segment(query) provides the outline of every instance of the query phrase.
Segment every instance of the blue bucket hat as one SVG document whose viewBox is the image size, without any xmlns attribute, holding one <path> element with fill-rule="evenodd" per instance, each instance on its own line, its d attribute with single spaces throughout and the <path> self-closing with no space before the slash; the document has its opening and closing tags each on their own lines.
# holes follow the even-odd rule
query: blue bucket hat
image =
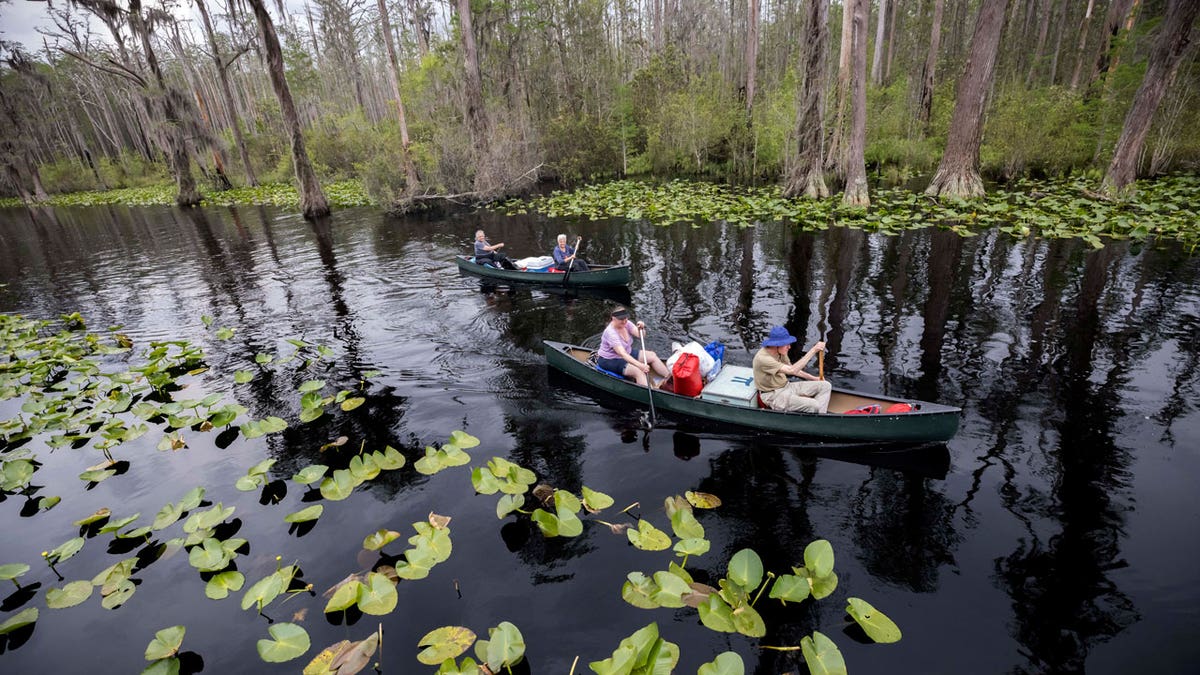
<svg viewBox="0 0 1200 675">
<path fill-rule="evenodd" d="M 762 343 L 762 347 L 776 347 L 793 344 L 797 339 L 789 333 L 785 327 L 781 326 L 773 326 L 770 331 L 767 338 Z"/>
</svg>

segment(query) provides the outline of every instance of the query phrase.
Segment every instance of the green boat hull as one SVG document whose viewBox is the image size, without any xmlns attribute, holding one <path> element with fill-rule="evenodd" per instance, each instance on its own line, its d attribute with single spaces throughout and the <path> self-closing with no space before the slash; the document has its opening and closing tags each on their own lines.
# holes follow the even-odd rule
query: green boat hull
<svg viewBox="0 0 1200 675">
<path fill-rule="evenodd" d="M 564 286 L 570 288 L 609 287 L 619 287 L 628 286 L 630 279 L 630 269 L 628 265 L 617 265 L 609 266 L 595 265 L 586 272 L 571 272 L 569 277 L 564 273 L 529 272 L 520 270 L 508 270 L 476 264 L 467 256 L 456 256 L 455 261 L 461 271 L 482 277 L 502 281 L 533 285 L 552 286 Z"/>
<path fill-rule="evenodd" d="M 913 444 L 949 441 L 957 431 L 961 415 L 961 408 L 855 392 L 834 388 L 834 395 L 885 403 L 912 403 L 916 409 L 907 413 L 856 415 L 837 413 L 815 414 L 786 412 L 739 406 L 657 390 L 653 392 L 654 409 L 705 420 L 773 433 L 839 441 Z M 648 406 L 650 393 L 645 387 L 604 373 L 573 355 L 593 351 L 584 347 L 546 340 L 542 342 L 549 367 L 604 391 Z"/>
</svg>

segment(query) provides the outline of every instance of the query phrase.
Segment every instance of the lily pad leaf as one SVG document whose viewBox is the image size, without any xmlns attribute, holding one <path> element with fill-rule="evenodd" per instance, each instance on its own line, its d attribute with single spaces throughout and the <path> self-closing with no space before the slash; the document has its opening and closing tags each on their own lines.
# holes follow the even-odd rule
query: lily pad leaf
<svg viewBox="0 0 1200 675">
<path fill-rule="evenodd" d="M 697 508 L 711 509 L 719 507 L 722 503 L 720 499 L 714 495 L 701 492 L 687 491 L 684 495 L 688 502 Z"/>
<path fill-rule="evenodd" d="M 329 468 L 324 465 L 315 464 L 309 465 L 303 468 L 293 476 L 293 480 L 304 485 L 309 485 L 324 477 Z"/>
<path fill-rule="evenodd" d="M 363 585 L 358 579 L 352 577 L 345 582 L 339 585 L 328 602 L 323 611 L 327 613 L 346 610 L 358 602 L 359 592 Z"/>
<path fill-rule="evenodd" d="M 476 656 L 486 663 L 491 672 L 499 672 L 502 667 L 517 665 L 522 659 L 525 652 L 525 645 L 522 634 L 514 624 L 504 621 L 494 628 L 489 629 L 489 640 L 478 640 L 475 645 Z"/>
<path fill-rule="evenodd" d="M 653 551 L 664 550 L 671 546 L 670 537 L 664 532 L 660 530 L 648 521 L 643 519 L 639 521 L 637 529 L 630 529 L 626 531 L 627 538 L 637 549 Z"/>
<path fill-rule="evenodd" d="M 361 482 L 348 469 L 334 470 L 333 475 L 323 478 L 319 489 L 323 497 L 332 501 L 338 501 L 346 499 Z"/>
<path fill-rule="evenodd" d="M 150 642 L 145 651 L 145 660 L 152 661 L 173 657 L 177 654 L 185 635 L 186 629 L 182 624 L 156 631 L 154 639 Z"/>
<path fill-rule="evenodd" d="M 181 662 L 178 658 L 174 657 L 166 659 L 158 660 L 153 662 L 142 671 L 140 675 L 179 675 Z"/>
<path fill-rule="evenodd" d="M 365 401 L 365 397 L 352 397 L 342 401 L 340 408 L 344 411 L 351 411 L 361 406 Z"/>
<path fill-rule="evenodd" d="M 504 494 L 499 500 L 496 507 L 496 514 L 499 519 L 503 519 L 510 513 L 519 509 L 524 505 L 525 499 L 524 495 L 518 495 Z"/>
<path fill-rule="evenodd" d="M 783 574 L 777 577 L 768 596 L 773 599 L 778 599 L 782 602 L 799 602 L 808 598 L 810 594 L 810 587 L 808 579 L 794 575 Z"/>
<path fill-rule="evenodd" d="M 105 507 L 98 510 L 92 514 L 86 517 L 76 521 L 74 521 L 74 525 L 81 526 L 85 526 L 109 518 L 111 515 L 111 509 Z"/>
<path fill-rule="evenodd" d="M 582 487 L 583 503 L 584 507 L 591 513 L 596 513 L 613 505 L 614 501 L 609 495 L 591 489 L 585 486 Z"/>
<path fill-rule="evenodd" d="M 234 381 L 238 384 L 244 384 L 254 380 L 254 372 L 247 370 L 237 370 L 234 375 Z"/>
<path fill-rule="evenodd" d="M 233 570 L 229 570 L 215 575 L 209 579 L 206 585 L 205 593 L 208 598 L 216 600 L 224 599 L 232 592 L 238 591 L 243 587 L 245 579 L 244 575 L 240 572 Z"/>
<path fill-rule="evenodd" d="M 46 592 L 46 605 L 51 609 L 59 609 L 73 607 L 85 601 L 92 595 L 94 587 L 90 581 L 84 580 L 69 582 L 62 589 L 52 588 Z"/>
<path fill-rule="evenodd" d="M 806 548 L 804 553 L 805 567 L 812 572 L 813 576 L 818 578 L 827 576 L 833 571 L 834 563 L 834 554 L 831 543 L 822 539 L 811 542 Z"/>
<path fill-rule="evenodd" d="M 305 653 L 311 646 L 310 639 L 306 631 L 300 626 L 290 623 L 277 623 L 270 626 L 268 630 L 273 640 L 260 639 L 257 643 L 257 651 L 264 662 L 279 663 L 291 660 Z"/>
<path fill-rule="evenodd" d="M 399 532 L 385 529 L 380 529 L 365 538 L 363 544 L 364 549 L 375 551 L 382 549 L 383 547 L 401 536 Z"/>
<path fill-rule="evenodd" d="M 320 504 L 316 504 L 285 516 L 284 521 L 290 523 L 297 523 L 306 522 L 318 519 L 323 514 L 324 506 Z"/>
<path fill-rule="evenodd" d="M 384 575 L 376 572 L 370 572 L 367 577 L 366 583 L 362 584 L 359 589 L 357 605 L 363 613 L 381 617 L 391 612 L 396 607 L 398 599 L 396 584 Z"/>
<path fill-rule="evenodd" d="M 429 632 L 418 642 L 418 647 L 426 647 L 416 656 L 420 662 L 427 665 L 437 665 L 448 659 L 456 658 L 467 650 L 475 642 L 477 635 L 472 631 L 462 626 L 445 626 Z"/>
<path fill-rule="evenodd" d="M 810 673 L 814 675 L 846 675 L 847 671 L 843 656 L 834 642 L 820 632 L 814 631 L 812 636 L 805 636 L 801 641 L 801 648 L 803 656 Z"/>
<path fill-rule="evenodd" d="M 877 643 L 892 643 L 901 640 L 901 632 L 897 625 L 888 617 L 864 600 L 854 597 L 849 597 L 846 611 L 859 625 L 870 638 Z"/>
<path fill-rule="evenodd" d="M 764 571 L 761 559 L 756 552 L 749 548 L 738 551 L 731 559 L 728 566 L 728 578 L 744 589 L 749 590 L 756 588 L 762 581 Z"/>
<path fill-rule="evenodd" d="M 20 612 L 0 624 L 0 635 L 5 635 L 32 624 L 38 620 L 39 612 L 36 607 L 31 607 Z"/>
<path fill-rule="evenodd" d="M 55 548 L 46 554 L 46 559 L 52 563 L 56 563 L 64 561 L 75 555 L 84 545 L 85 541 L 83 537 L 76 537 Z"/>
<path fill-rule="evenodd" d="M 456 430 L 450 435 L 449 443 L 463 449 L 467 449 L 478 446 L 480 442 L 479 439 L 460 430 Z"/>
<path fill-rule="evenodd" d="M 11 563 L 9 564 L 0 565 L 0 580 L 6 581 L 15 579 L 26 573 L 30 568 L 29 564 L 19 563 Z"/>
<path fill-rule="evenodd" d="M 736 652 L 728 651 L 718 655 L 715 660 L 701 665 L 697 672 L 697 675 L 744 675 L 745 671 L 745 666 L 741 657 Z"/>
</svg>

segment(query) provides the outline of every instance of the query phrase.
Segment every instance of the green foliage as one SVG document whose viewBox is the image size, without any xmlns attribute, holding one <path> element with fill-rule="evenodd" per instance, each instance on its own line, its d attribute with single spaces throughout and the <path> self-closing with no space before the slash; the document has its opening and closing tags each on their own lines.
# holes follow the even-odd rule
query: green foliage
<svg viewBox="0 0 1200 675">
<path fill-rule="evenodd" d="M 1011 179 L 1028 173 L 1053 174 L 1065 167 L 1087 166 L 1095 149 L 1096 121 L 1081 96 L 1061 87 L 1030 89 L 1011 83 L 997 92 L 985 123 L 984 140 L 980 150 L 981 171 Z"/>
</svg>

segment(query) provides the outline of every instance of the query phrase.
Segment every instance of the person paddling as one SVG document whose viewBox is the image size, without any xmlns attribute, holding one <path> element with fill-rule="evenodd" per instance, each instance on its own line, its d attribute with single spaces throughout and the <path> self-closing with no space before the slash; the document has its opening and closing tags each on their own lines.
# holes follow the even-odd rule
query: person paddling
<svg viewBox="0 0 1200 675">
<path fill-rule="evenodd" d="M 831 384 L 802 370 L 814 356 L 825 349 L 825 342 L 819 341 L 796 363 L 792 364 L 787 354 L 791 345 L 798 340 L 782 326 L 774 326 L 753 359 L 753 375 L 756 388 L 763 403 L 775 410 L 821 413 L 827 412 L 831 394 Z M 801 377 L 806 381 L 788 381 L 788 375 Z"/>
<path fill-rule="evenodd" d="M 629 323 L 629 310 L 619 305 L 614 307 L 610 314 L 610 321 L 603 332 L 598 353 L 598 365 L 605 370 L 622 375 L 644 387 L 647 382 L 647 374 L 652 371 L 660 377 L 666 378 L 668 374 L 666 366 L 654 352 L 647 350 L 643 353 L 639 348 L 633 345 L 633 337 L 642 337 L 645 327 L 643 322 Z"/>
<path fill-rule="evenodd" d="M 567 238 L 565 234 L 559 234 L 557 237 L 557 243 L 552 252 L 556 269 L 564 272 L 570 269 L 575 272 L 586 272 L 590 269 L 586 261 L 577 256 L 575 248 L 567 244 Z"/>
</svg>

